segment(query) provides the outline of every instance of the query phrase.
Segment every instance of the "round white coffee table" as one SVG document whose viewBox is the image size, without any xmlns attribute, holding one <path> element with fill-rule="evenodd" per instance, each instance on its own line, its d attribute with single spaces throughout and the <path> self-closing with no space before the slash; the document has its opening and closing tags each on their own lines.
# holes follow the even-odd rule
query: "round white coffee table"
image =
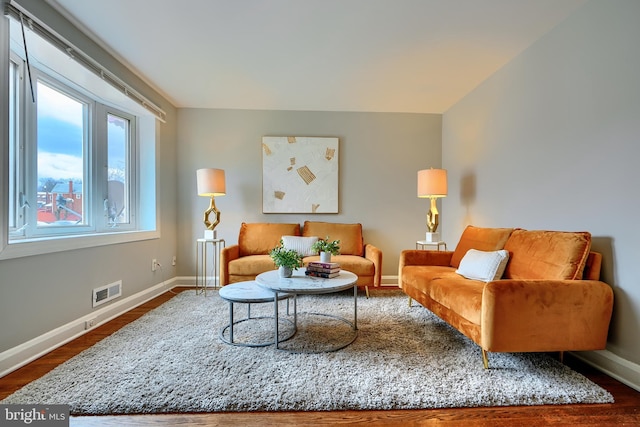
<svg viewBox="0 0 640 427">
<path fill-rule="evenodd" d="M 356 338 L 358 333 L 357 324 L 357 275 L 349 271 L 341 270 L 339 276 L 332 278 L 322 278 L 305 275 L 305 268 L 295 269 L 291 278 L 282 278 L 277 270 L 269 271 L 258 275 L 255 280 L 257 284 L 273 293 L 272 301 L 274 302 L 275 334 L 274 344 L 278 349 L 278 300 L 281 293 L 294 295 L 294 327 L 297 331 L 297 295 L 309 295 L 334 293 L 353 288 L 354 294 L 354 312 L 353 323 L 344 317 L 323 313 L 308 313 L 333 318 L 350 325 L 353 333 L 348 341 L 321 352 L 337 351 L 351 344 Z"/>
<path fill-rule="evenodd" d="M 271 345 L 271 341 L 258 343 L 237 341 L 234 338 L 234 325 L 252 320 L 272 318 L 269 316 L 251 316 L 251 304 L 271 302 L 274 300 L 274 293 L 258 285 L 253 281 L 245 281 L 231 284 L 221 287 L 219 291 L 219 296 L 223 299 L 229 302 L 229 323 L 220 330 L 220 339 L 225 343 L 237 346 L 256 347 Z M 247 317 L 239 320 L 234 320 L 234 303 L 242 303 L 247 304 Z M 288 340 L 296 333 L 296 328 L 289 319 L 281 319 L 295 327 L 286 336 L 282 337 L 278 340 L 280 342 Z M 291 296 L 286 294 L 280 294 L 275 301 L 288 298 Z M 225 334 L 229 330 L 229 338 L 227 339 Z M 289 309 L 289 304 L 287 300 L 287 312 Z M 277 337 L 278 331 L 275 332 Z"/>
</svg>

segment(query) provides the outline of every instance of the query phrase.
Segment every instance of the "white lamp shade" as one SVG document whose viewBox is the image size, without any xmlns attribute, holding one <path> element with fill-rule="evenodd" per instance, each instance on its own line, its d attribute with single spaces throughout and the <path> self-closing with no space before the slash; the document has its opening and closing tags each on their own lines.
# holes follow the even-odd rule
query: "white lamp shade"
<svg viewBox="0 0 640 427">
<path fill-rule="evenodd" d="M 226 194 L 226 189 L 225 172 L 221 169 L 215 169 L 206 168 L 197 170 L 197 191 L 199 196 L 204 196 L 208 197 L 215 196 L 221 196 Z"/>
<path fill-rule="evenodd" d="M 447 194 L 447 171 L 443 169 L 427 169 L 418 171 L 417 178 L 417 197 L 424 198 L 445 197 Z"/>
</svg>

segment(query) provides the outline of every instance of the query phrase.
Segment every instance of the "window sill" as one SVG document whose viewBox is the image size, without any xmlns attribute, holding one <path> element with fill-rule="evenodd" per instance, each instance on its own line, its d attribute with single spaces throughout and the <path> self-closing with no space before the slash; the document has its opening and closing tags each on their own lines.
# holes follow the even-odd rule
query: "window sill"
<svg viewBox="0 0 640 427">
<path fill-rule="evenodd" d="M 20 241 L 8 244 L 0 250 L 0 260 L 3 260 L 50 253 L 94 247 L 155 239 L 160 238 L 160 232 L 156 230 L 151 231 L 147 230 L 143 231 L 132 231 L 69 236 L 59 236 L 28 241 L 20 242 Z"/>
</svg>

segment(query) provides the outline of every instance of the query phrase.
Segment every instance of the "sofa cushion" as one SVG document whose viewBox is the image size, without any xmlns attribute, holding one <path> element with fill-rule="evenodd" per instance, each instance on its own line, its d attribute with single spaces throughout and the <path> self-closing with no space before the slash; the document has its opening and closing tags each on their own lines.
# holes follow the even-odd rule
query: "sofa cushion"
<svg viewBox="0 0 640 427">
<path fill-rule="evenodd" d="M 458 277 L 435 278 L 431 281 L 428 295 L 435 301 L 459 315 L 473 324 L 480 325 L 482 309 L 482 296 L 485 283 L 480 281 L 467 279 L 457 276 Z"/>
<path fill-rule="evenodd" d="M 303 257 L 308 256 L 314 255 L 317 253 L 312 249 L 312 245 L 318 240 L 318 236 L 310 236 L 306 237 L 302 236 L 288 236 L 284 235 L 286 236 L 282 236 L 283 245 L 285 249 L 292 249 L 296 251 Z"/>
<path fill-rule="evenodd" d="M 229 276 L 255 276 L 266 271 L 274 270 L 276 268 L 273 261 L 269 255 L 250 255 L 238 258 L 229 262 L 228 267 Z"/>
<path fill-rule="evenodd" d="M 454 268 L 447 266 L 421 265 L 404 265 L 402 272 L 402 287 L 407 286 L 415 288 L 428 295 L 429 293 L 430 284 L 434 278 L 459 278 Z"/>
<path fill-rule="evenodd" d="M 330 238 L 330 240 L 340 240 L 340 254 L 345 255 L 352 255 L 363 256 L 364 252 L 364 244 L 362 232 L 362 225 L 359 223 L 352 224 L 306 221 L 303 224 L 302 236 L 316 236 L 322 239 Z"/>
<path fill-rule="evenodd" d="M 509 254 L 507 250 L 491 251 L 489 252 L 470 249 L 462 259 L 456 273 L 461 275 L 469 279 L 480 280 L 486 282 L 492 281 L 501 278 L 503 274 L 509 258 Z"/>
<path fill-rule="evenodd" d="M 331 260 L 332 262 L 339 263 L 342 270 L 349 271 L 359 276 L 373 276 L 375 273 L 375 266 L 373 262 L 363 257 L 351 255 L 332 255 Z M 303 262 L 306 266 L 309 262 L 319 262 L 320 257 L 316 255 L 303 258 Z"/>
<path fill-rule="evenodd" d="M 300 236 L 300 226 L 296 223 L 292 224 L 282 223 L 242 223 L 240 229 L 238 240 L 239 252 L 240 257 L 252 255 L 268 254 L 274 247 L 279 246 L 282 236 L 287 235 Z"/>
<path fill-rule="evenodd" d="M 513 232 L 506 243 L 504 248 L 510 252 L 510 260 L 506 268 L 504 277 L 510 279 L 529 279 L 564 280 L 581 279 L 587 258 L 589 254 L 591 243 L 591 235 L 587 232 L 570 232 L 535 230 L 524 230 L 520 229 Z"/>
<path fill-rule="evenodd" d="M 452 256 L 450 266 L 458 268 L 462 259 L 469 249 L 474 249 L 484 251 L 494 251 L 503 249 L 506 242 L 514 229 L 512 228 L 482 228 L 469 225 L 465 229 L 460 239 Z"/>
</svg>

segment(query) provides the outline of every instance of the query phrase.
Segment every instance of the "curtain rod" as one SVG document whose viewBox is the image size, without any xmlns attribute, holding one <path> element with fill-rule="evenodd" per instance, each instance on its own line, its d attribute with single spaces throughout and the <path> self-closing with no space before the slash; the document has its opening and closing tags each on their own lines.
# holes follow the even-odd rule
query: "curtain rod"
<svg viewBox="0 0 640 427">
<path fill-rule="evenodd" d="M 97 75 L 131 99 L 155 115 L 162 123 L 166 122 L 166 112 L 132 87 L 126 83 L 98 62 L 75 46 L 29 13 L 20 6 L 10 1 L 5 2 L 4 14 L 10 16 L 18 21 L 24 20 L 25 25 L 34 32 L 65 53 L 70 57 Z"/>
</svg>

